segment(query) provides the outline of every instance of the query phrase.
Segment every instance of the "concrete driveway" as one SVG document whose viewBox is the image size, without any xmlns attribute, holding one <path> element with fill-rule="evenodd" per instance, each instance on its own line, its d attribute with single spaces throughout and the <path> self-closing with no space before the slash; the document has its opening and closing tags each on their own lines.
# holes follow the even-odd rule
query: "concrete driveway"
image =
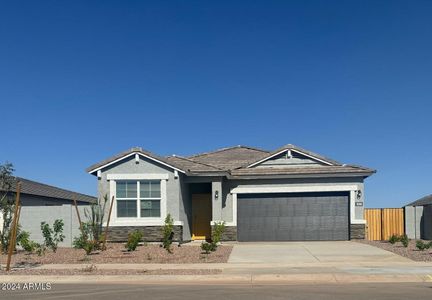
<svg viewBox="0 0 432 300">
<path fill-rule="evenodd" d="M 265 263 L 269 264 L 273 263 L 284 264 L 319 263 L 345 263 L 352 262 L 358 263 L 389 262 L 406 262 L 410 260 L 384 250 L 369 245 L 348 241 L 328 241 L 323 242 L 277 242 L 239 243 L 235 244 L 228 262 L 231 263 Z"/>
</svg>

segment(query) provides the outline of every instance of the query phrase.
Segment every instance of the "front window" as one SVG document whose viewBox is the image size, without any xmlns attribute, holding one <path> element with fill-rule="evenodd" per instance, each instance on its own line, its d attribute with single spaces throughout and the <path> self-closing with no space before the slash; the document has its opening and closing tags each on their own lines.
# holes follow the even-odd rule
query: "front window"
<svg viewBox="0 0 432 300">
<path fill-rule="evenodd" d="M 161 215 L 160 211 L 161 193 L 161 187 L 160 180 L 148 180 L 142 181 L 116 181 L 116 188 L 117 210 L 117 218 L 159 218 Z"/>
<path fill-rule="evenodd" d="M 160 217 L 160 204 L 161 196 L 160 181 L 140 181 L 140 213 L 141 217 Z"/>
</svg>

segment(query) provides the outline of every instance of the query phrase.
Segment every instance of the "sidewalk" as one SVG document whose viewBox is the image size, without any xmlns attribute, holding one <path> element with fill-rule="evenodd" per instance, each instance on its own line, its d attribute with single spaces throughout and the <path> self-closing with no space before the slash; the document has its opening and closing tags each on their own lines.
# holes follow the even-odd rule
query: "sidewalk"
<svg viewBox="0 0 432 300">
<path fill-rule="evenodd" d="M 281 284 L 314 283 L 391 282 L 432 282 L 432 263 L 416 262 L 410 261 L 408 262 L 383 262 L 379 263 L 375 262 L 329 263 L 324 262 L 319 264 L 313 263 L 281 264 L 269 263 L 265 264 L 235 263 L 195 264 L 99 264 L 95 265 L 99 270 L 110 269 L 137 270 L 157 270 L 162 269 L 166 270 L 183 269 L 214 269 L 221 270 L 222 274 L 214 275 L 90 275 L 75 275 L 69 276 L 61 275 L 0 275 L 0 282 L 41 282 L 64 283 L 124 283 L 147 284 L 153 283 L 164 284 L 178 284 L 197 283 L 206 284 L 210 283 L 237 284 Z M 58 264 L 54 265 L 43 265 L 33 269 L 55 270 L 64 269 L 81 269 L 91 264 Z"/>
</svg>

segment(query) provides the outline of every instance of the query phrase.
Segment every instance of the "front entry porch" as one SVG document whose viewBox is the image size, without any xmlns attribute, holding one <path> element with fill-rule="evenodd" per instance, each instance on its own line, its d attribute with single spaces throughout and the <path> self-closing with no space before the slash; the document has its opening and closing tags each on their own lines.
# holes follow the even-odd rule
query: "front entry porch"
<svg viewBox="0 0 432 300">
<path fill-rule="evenodd" d="M 212 178 L 210 182 L 208 178 L 198 178 L 190 178 L 188 183 L 190 204 L 190 213 L 189 223 L 191 240 L 211 240 L 212 222 L 219 221 L 221 220 L 222 199 L 222 180 L 215 180 Z"/>
<path fill-rule="evenodd" d="M 212 217 L 212 208 L 211 193 L 205 193 L 203 194 L 192 194 L 192 240 L 209 240 L 211 237 L 211 225 L 210 225 Z"/>
</svg>

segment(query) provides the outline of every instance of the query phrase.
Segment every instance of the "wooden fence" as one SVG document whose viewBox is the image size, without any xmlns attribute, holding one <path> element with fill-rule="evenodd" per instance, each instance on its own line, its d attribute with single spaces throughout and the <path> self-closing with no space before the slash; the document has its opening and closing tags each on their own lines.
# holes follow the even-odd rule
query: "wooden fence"
<svg viewBox="0 0 432 300">
<path fill-rule="evenodd" d="M 365 217 L 367 224 L 367 231 L 366 238 L 369 240 L 388 240 L 391 235 L 402 235 L 405 233 L 404 228 L 404 208 L 385 208 L 383 209 L 365 209 Z"/>
</svg>

